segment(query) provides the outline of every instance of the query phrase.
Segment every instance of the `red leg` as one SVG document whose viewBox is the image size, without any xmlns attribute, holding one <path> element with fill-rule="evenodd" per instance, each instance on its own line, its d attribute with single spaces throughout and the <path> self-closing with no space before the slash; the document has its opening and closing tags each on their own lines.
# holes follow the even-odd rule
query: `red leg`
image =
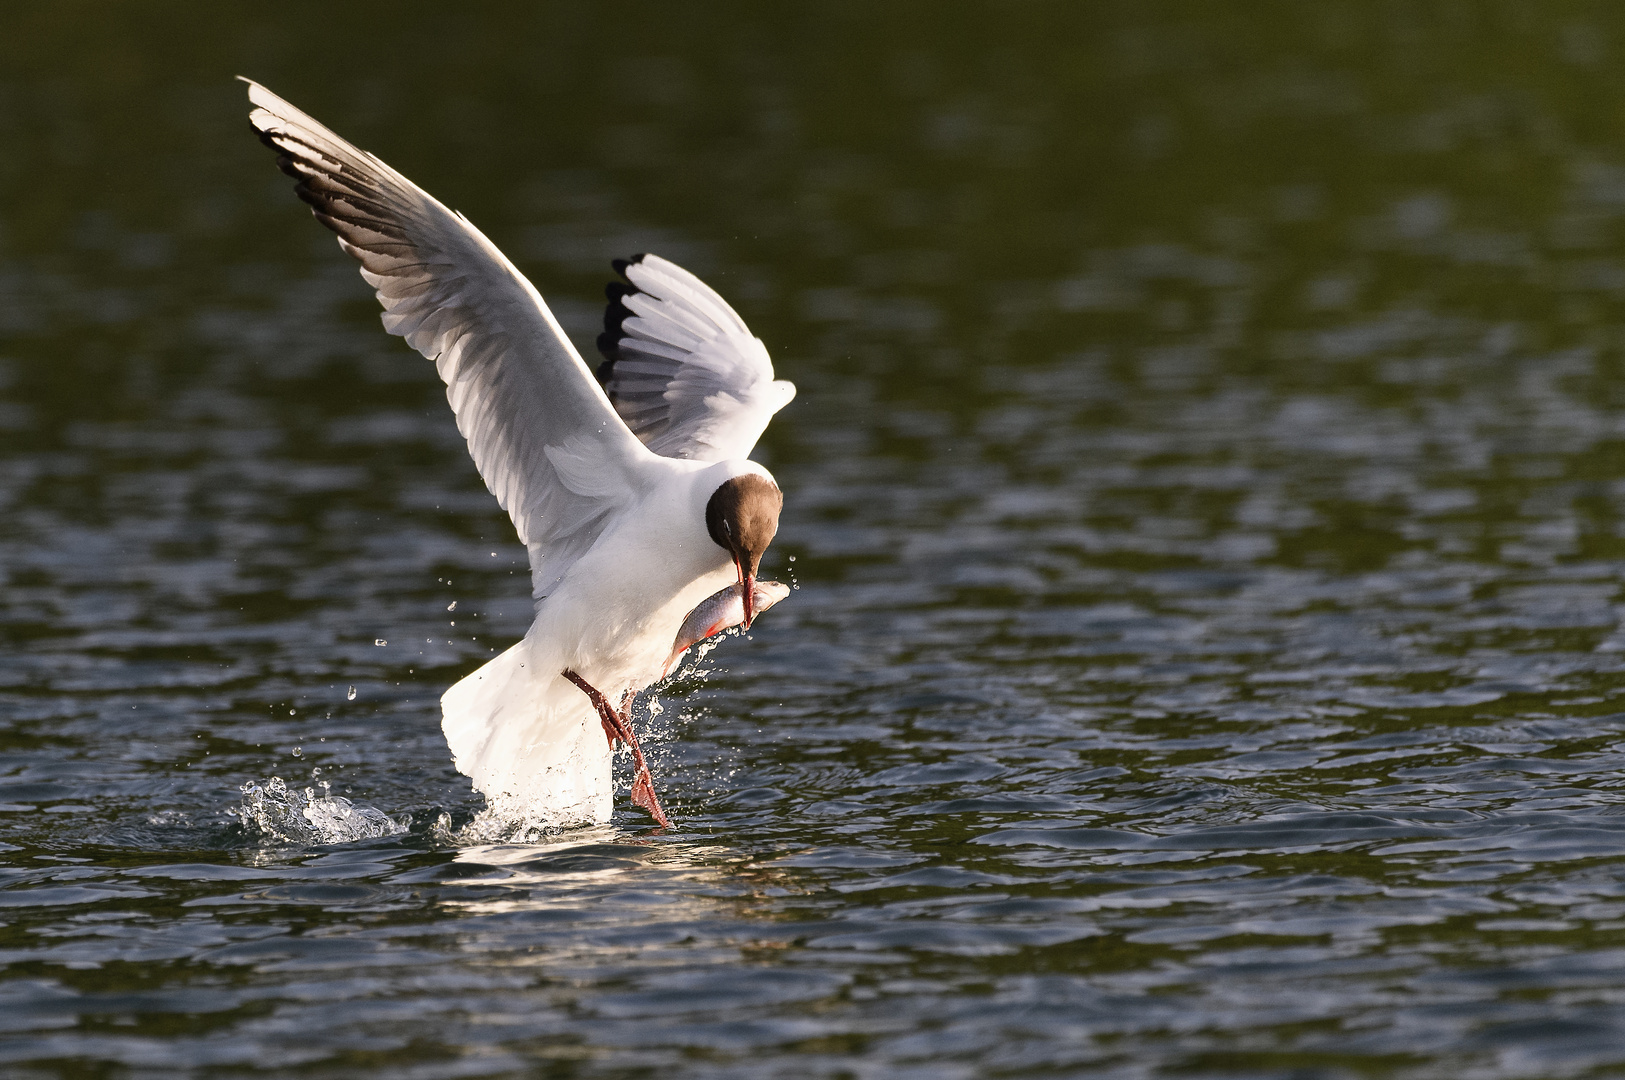
<svg viewBox="0 0 1625 1080">
<path fill-rule="evenodd" d="M 631 725 L 630 708 L 635 696 L 630 690 L 622 696 L 622 709 L 618 713 L 600 692 L 571 670 L 565 670 L 562 674 L 586 694 L 598 713 L 606 735 L 612 748 L 617 739 L 627 743 L 634 757 L 635 774 L 631 795 L 634 804 L 645 809 L 661 827 L 670 827 L 670 822 L 660 806 L 654 791 L 651 775 Z"/>
<path fill-rule="evenodd" d="M 636 770 L 631 791 L 633 804 L 645 808 L 661 827 L 670 828 L 670 823 L 659 803 L 653 786 L 651 774 L 634 734 L 628 742 L 633 752 Z M 623 699 L 624 707 L 620 719 L 625 730 L 631 735 L 631 704 L 634 696 L 629 692 Z"/>
<path fill-rule="evenodd" d="M 610 705 L 602 694 L 573 671 L 565 670 L 562 675 L 586 694 L 598 713 L 609 745 L 613 748 L 617 740 L 630 741 L 629 730 L 623 729 L 620 715 Z"/>
</svg>

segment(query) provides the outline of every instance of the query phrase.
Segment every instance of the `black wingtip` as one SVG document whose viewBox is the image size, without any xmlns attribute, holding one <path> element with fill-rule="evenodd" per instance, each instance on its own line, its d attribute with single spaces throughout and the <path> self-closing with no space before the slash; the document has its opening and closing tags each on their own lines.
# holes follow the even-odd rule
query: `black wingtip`
<svg viewBox="0 0 1625 1080">
<path fill-rule="evenodd" d="M 640 293 L 639 289 L 625 280 L 628 268 L 645 258 L 641 252 L 628 259 L 614 259 L 611 264 L 616 274 L 623 279 L 609 282 L 604 289 L 607 302 L 604 314 L 604 331 L 597 339 L 597 348 L 606 360 L 595 373 L 601 384 L 607 385 L 613 377 L 613 364 L 620 356 L 619 343 L 623 336 L 622 323 L 634 314 L 624 302 L 625 298 Z"/>
<path fill-rule="evenodd" d="M 634 313 L 624 304 L 624 298 L 639 292 L 636 288 L 624 282 L 610 282 L 605 289 L 607 303 L 604 315 L 604 330 L 606 335 L 621 336 L 622 322 Z"/>
</svg>

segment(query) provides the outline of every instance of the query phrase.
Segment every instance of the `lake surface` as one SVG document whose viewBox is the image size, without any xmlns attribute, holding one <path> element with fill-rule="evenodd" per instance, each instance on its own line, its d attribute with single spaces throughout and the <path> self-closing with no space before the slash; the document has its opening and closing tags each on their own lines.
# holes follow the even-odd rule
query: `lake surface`
<svg viewBox="0 0 1625 1080">
<path fill-rule="evenodd" d="M 1614 8 L 1531 3 L 818 8 L 365 4 L 239 10 L 37 3 L 8 14 L 0 55 L 0 1069 L 12 1077 L 1603 1077 L 1625 1068 L 1625 20 Z M 766 572 L 799 587 L 744 639 L 729 639 L 639 712 L 672 830 L 657 833 L 621 790 L 612 827 L 548 835 L 487 829 L 439 734 L 439 693 L 524 632 L 530 613 L 523 549 L 468 460 L 431 365 L 379 329 L 371 294 L 249 133 L 238 72 L 258 78 L 467 213 L 528 272 L 589 356 L 610 259 L 649 249 L 692 268 L 731 299 L 801 391 L 759 448 L 788 497 Z"/>
</svg>

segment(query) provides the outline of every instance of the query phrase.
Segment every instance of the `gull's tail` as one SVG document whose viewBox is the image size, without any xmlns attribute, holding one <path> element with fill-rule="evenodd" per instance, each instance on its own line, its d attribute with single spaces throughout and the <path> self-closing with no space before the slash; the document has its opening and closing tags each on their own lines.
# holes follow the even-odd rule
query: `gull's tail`
<svg viewBox="0 0 1625 1080">
<path fill-rule="evenodd" d="M 538 656 L 529 637 L 452 686 L 442 697 L 443 727 L 457 769 L 470 777 L 496 813 L 561 826 L 608 822 L 614 805 L 610 750 L 594 710 L 583 693 L 563 678 L 557 666 Z"/>
</svg>

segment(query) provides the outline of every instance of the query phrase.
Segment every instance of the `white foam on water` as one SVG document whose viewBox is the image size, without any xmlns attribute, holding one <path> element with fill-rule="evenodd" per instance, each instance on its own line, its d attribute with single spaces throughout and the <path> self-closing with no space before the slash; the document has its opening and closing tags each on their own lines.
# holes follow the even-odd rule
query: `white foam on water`
<svg viewBox="0 0 1625 1080">
<path fill-rule="evenodd" d="M 301 791 L 291 790 L 281 777 L 272 777 L 262 783 L 251 781 L 242 785 L 242 802 L 233 812 L 249 831 L 282 842 L 310 845 L 335 844 L 407 833 L 410 825 L 410 816 L 393 817 L 376 808 L 356 805 L 344 797 L 331 795 L 329 782 L 322 781 L 320 794 L 310 786 Z"/>
<path fill-rule="evenodd" d="M 516 813 L 511 807 L 487 807 L 462 826 L 454 826 L 450 815 L 443 812 L 430 829 L 430 837 L 439 845 L 468 850 L 483 850 L 490 846 L 522 845 L 528 850 L 552 846 L 567 847 L 590 842 L 611 842 L 625 836 L 625 830 L 610 824 L 585 825 L 577 823 L 559 823 L 534 814 Z"/>
<path fill-rule="evenodd" d="M 435 843 L 450 847 L 465 848 L 476 845 L 578 843 L 605 830 L 604 836 L 622 836 L 625 828 L 605 822 L 585 823 L 574 813 L 560 817 L 545 804 L 523 799 L 487 798 L 485 806 L 470 820 L 460 826 L 453 825 L 451 814 L 442 812 L 428 831 Z M 614 751 L 618 803 L 624 805 L 631 777 L 631 754 L 623 744 Z M 669 736 L 669 726 L 650 724 L 639 734 L 646 756 Z M 650 717 L 657 717 L 665 711 L 656 698 L 650 697 Z M 657 789 L 662 784 L 658 770 L 655 774 Z M 652 829 L 656 824 L 650 819 L 643 827 Z"/>
</svg>

